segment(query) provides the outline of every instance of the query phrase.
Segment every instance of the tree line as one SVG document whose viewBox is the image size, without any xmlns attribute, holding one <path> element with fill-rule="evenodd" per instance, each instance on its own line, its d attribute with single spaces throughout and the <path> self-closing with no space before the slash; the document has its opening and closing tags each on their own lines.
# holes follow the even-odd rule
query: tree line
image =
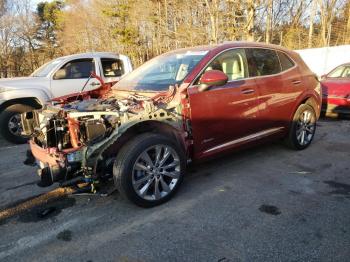
<svg viewBox="0 0 350 262">
<path fill-rule="evenodd" d="M 298 49 L 350 44 L 350 0 L 240 0 L 201 0 L 195 1 L 179 0 L 60 0 L 39 2 L 34 8 L 30 0 L 0 0 L 0 77 L 6 77 L 28 75 L 43 63 L 56 57 L 73 53 L 93 51 L 110 51 L 129 55 L 136 66 L 155 56 L 172 49 L 198 45 L 216 44 L 226 41 L 247 40 L 277 44 L 293 49 Z"/>
</svg>

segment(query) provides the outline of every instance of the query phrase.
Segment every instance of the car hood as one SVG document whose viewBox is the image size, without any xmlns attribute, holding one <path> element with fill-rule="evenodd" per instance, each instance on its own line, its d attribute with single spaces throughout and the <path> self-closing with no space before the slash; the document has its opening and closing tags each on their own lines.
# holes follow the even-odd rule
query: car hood
<svg viewBox="0 0 350 262">
<path fill-rule="evenodd" d="M 11 89 L 15 89 L 30 88 L 34 86 L 39 87 L 49 81 L 47 78 L 43 77 L 17 77 L 15 78 L 8 78 L 0 79 L 0 87 L 8 88 Z"/>
</svg>

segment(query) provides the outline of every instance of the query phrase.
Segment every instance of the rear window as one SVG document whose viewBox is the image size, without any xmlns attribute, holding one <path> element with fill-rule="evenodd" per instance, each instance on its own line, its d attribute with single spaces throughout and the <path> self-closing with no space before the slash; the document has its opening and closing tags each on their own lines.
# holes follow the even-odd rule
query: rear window
<svg viewBox="0 0 350 262">
<path fill-rule="evenodd" d="M 279 60 L 276 51 L 268 49 L 250 48 L 246 50 L 250 77 L 272 75 L 281 72 L 281 68 Z"/>
<path fill-rule="evenodd" d="M 294 62 L 284 53 L 278 51 L 278 56 L 281 64 L 282 70 L 283 71 L 285 71 L 293 67 L 294 67 Z"/>
</svg>

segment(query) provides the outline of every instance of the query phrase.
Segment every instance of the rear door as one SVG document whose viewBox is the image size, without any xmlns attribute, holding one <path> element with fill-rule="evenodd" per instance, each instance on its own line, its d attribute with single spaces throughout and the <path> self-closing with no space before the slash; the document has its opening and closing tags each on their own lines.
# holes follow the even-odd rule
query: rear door
<svg viewBox="0 0 350 262">
<path fill-rule="evenodd" d="M 97 79 L 92 78 L 88 81 L 91 72 L 95 72 L 96 64 L 95 60 L 91 58 L 85 58 L 83 59 L 77 59 L 67 62 L 56 71 L 51 78 L 51 90 L 54 97 L 58 97 L 74 93 L 80 92 L 85 84 L 87 83 L 83 91 L 93 90 L 101 86 Z"/>
<path fill-rule="evenodd" d="M 200 157 L 208 155 L 233 147 L 244 140 L 240 139 L 254 133 L 258 130 L 258 126 L 255 120 L 258 114 L 257 101 L 257 93 L 254 79 L 248 79 L 248 68 L 244 49 L 231 49 L 220 54 L 205 68 L 204 72 L 208 70 L 220 70 L 227 74 L 229 79 L 228 83 L 223 86 L 213 87 L 208 90 L 201 92 L 198 91 L 199 76 L 195 85 L 189 88 L 189 97 L 191 109 L 191 123 L 194 140 L 194 148 L 196 157 Z"/>
<path fill-rule="evenodd" d="M 294 100 L 298 94 L 297 89 L 302 87 L 302 82 L 299 71 L 292 63 L 290 68 L 283 71 L 281 67 L 280 59 L 278 54 L 275 50 L 259 48 L 248 48 L 246 51 L 250 75 L 255 78 L 257 84 L 258 100 L 260 114 L 259 117 L 259 121 L 262 130 L 267 130 L 286 126 L 290 115 L 290 111 L 294 104 Z"/>
</svg>

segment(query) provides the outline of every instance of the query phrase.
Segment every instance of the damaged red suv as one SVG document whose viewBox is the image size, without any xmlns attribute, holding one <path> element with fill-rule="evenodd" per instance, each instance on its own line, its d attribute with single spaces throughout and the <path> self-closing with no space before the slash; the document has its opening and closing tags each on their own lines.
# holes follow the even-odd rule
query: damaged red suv
<svg viewBox="0 0 350 262">
<path fill-rule="evenodd" d="M 50 185 L 55 182 L 60 182 L 60 186 L 73 186 L 77 184 L 85 184 L 84 190 L 95 192 L 101 189 L 102 182 L 113 178 L 116 187 L 121 194 L 138 205 L 148 207 L 160 204 L 170 199 L 180 186 L 188 163 L 200 161 L 250 145 L 284 138 L 290 147 L 300 150 L 309 146 L 314 136 L 321 103 L 320 86 L 315 76 L 296 53 L 278 46 L 243 42 L 233 42 L 217 45 L 182 49 L 167 53 L 150 60 L 115 84 L 110 91 L 98 97 L 87 94 L 70 99 L 70 102 L 52 103 L 44 108 L 22 116 L 22 123 L 26 134 L 32 136 L 30 143 L 31 151 L 40 166 L 41 185 Z"/>
</svg>

